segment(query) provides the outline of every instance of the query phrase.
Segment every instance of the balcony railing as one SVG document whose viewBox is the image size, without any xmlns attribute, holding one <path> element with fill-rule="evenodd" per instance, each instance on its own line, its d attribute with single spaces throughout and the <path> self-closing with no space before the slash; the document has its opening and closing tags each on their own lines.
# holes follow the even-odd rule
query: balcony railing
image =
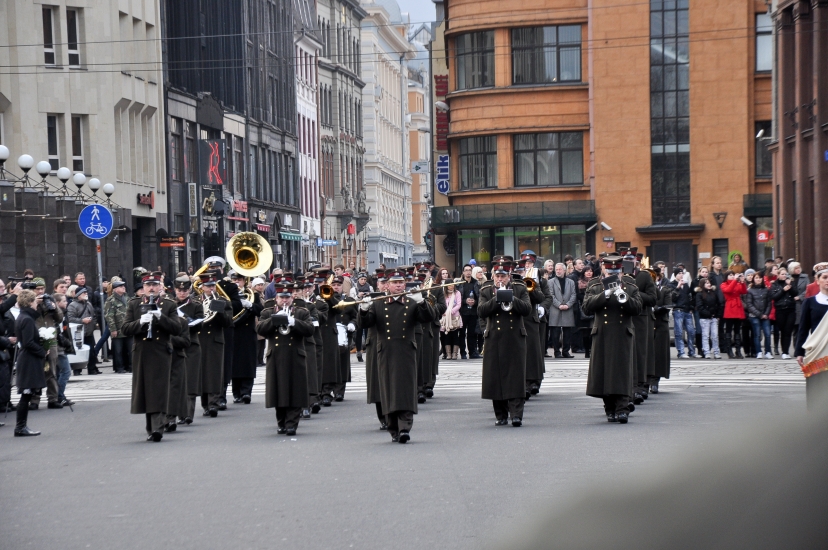
<svg viewBox="0 0 828 550">
<path fill-rule="evenodd" d="M 432 224 L 436 233 L 461 228 L 539 225 L 551 225 L 567 223 L 593 223 L 597 221 L 594 201 L 588 200 L 578 201 L 558 201 L 465 205 L 438 207 L 432 208 Z"/>
</svg>

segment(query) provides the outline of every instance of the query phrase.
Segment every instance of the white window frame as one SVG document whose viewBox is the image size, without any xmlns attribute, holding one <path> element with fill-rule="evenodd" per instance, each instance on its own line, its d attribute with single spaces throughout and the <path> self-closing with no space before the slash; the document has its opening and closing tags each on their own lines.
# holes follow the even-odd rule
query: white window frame
<svg viewBox="0 0 828 550">
<path fill-rule="evenodd" d="M 83 116 L 79 115 L 71 115 L 72 163 L 72 168 L 73 172 L 78 172 L 85 173 L 85 169 L 86 167 L 83 153 L 84 149 L 83 130 Z M 78 133 L 77 137 L 79 142 L 79 147 L 80 151 L 75 151 L 75 122 L 78 121 Z M 76 168 L 78 161 L 80 164 L 80 169 Z"/>
<path fill-rule="evenodd" d="M 51 27 L 51 36 L 47 39 L 45 27 L 42 29 L 44 38 L 43 40 L 44 48 L 44 64 L 47 66 L 57 66 L 57 54 L 55 46 L 55 26 L 54 7 L 44 6 L 41 10 L 49 12 L 51 19 L 50 25 Z M 50 53 L 52 56 L 52 62 L 50 63 L 45 59 Z M 46 46 L 48 42 L 51 46 Z"/>
<path fill-rule="evenodd" d="M 47 158 L 50 163 L 53 173 L 60 167 L 59 149 L 60 147 L 60 130 L 59 119 L 57 115 L 47 114 Z M 53 154 L 49 149 L 49 119 L 54 119 L 55 139 L 54 138 L 55 147 L 55 151 Z"/>
<path fill-rule="evenodd" d="M 81 61 L 79 45 L 80 41 L 80 24 L 81 10 L 77 9 L 67 9 L 67 45 L 69 65 L 71 67 L 81 67 Z M 74 42 L 74 49 L 72 48 L 73 44 L 70 39 L 71 35 L 69 12 L 73 12 L 75 15 L 74 19 L 75 27 L 75 34 L 76 42 Z M 77 56 L 77 62 L 73 64 L 72 60 L 73 56 Z"/>
</svg>

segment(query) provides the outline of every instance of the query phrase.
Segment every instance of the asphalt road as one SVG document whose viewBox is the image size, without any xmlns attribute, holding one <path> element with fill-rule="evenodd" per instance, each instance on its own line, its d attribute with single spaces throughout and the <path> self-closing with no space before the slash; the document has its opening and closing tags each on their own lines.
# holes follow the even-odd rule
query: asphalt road
<svg viewBox="0 0 828 550">
<path fill-rule="evenodd" d="M 546 504 L 565 499 L 599 479 L 609 487 L 671 461 L 678 463 L 688 442 L 738 422 L 754 423 L 770 410 L 777 414 L 805 414 L 804 384 L 789 365 L 745 362 L 728 369 L 727 363 L 677 364 L 688 371 L 663 384 L 662 391 L 636 410 L 627 426 L 606 423 L 599 400 L 584 396 L 585 361 L 577 360 L 550 367 L 542 393 L 527 404 L 523 428 L 495 427 L 490 402 L 479 399 L 479 362 L 459 362 L 443 367 L 435 398 L 419 409 L 409 445 L 393 444 L 388 434 L 379 430 L 373 407 L 364 403 L 364 375 L 355 363 L 353 388 L 344 401 L 301 423 L 296 438 L 276 435 L 275 411 L 265 409 L 259 387 L 250 406 L 233 405 L 216 419 L 197 417 L 195 422 L 155 444 L 145 441 L 143 416 L 131 415 L 121 390 L 130 377 L 111 375 L 75 379 L 66 394 L 87 396 L 71 410 L 42 410 L 30 413 L 29 426 L 44 433 L 37 438 L 12 438 L 13 412 L 0 430 L 0 548 L 136 548 L 418 548 L 480 548 L 505 529 L 525 520 Z M 82 383 L 103 387 L 82 393 Z"/>
</svg>

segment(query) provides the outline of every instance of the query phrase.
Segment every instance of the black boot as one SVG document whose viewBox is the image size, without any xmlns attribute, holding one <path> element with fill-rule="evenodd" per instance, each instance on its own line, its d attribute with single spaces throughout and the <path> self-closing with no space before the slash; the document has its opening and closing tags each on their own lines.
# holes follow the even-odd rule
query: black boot
<svg viewBox="0 0 828 550">
<path fill-rule="evenodd" d="M 14 436 L 35 436 L 40 435 L 40 432 L 30 430 L 27 425 L 27 421 L 29 409 L 29 404 L 31 400 L 31 394 L 23 394 L 17 407 L 16 416 L 16 425 L 14 431 Z"/>
<path fill-rule="evenodd" d="M 726 332 L 722 342 L 721 350 L 726 352 L 730 360 L 735 358 L 732 348 L 730 336 Z"/>
<path fill-rule="evenodd" d="M 741 350 L 741 336 L 740 331 L 737 331 L 734 340 L 735 340 L 734 344 L 735 350 L 735 357 L 739 359 L 744 359 Z"/>
</svg>

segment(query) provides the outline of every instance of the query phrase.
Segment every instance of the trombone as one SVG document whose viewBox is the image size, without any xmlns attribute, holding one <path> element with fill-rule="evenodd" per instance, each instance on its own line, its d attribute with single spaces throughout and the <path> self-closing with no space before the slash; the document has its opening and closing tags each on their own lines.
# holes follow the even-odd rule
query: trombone
<svg viewBox="0 0 828 550">
<path fill-rule="evenodd" d="M 368 301 L 372 302 L 389 298 L 393 298 L 434 289 L 457 285 L 461 283 L 451 282 L 435 286 L 431 286 L 428 288 L 419 288 L 419 287 L 410 289 L 404 292 L 379 296 Z M 363 301 L 346 302 L 342 301 L 333 307 L 333 309 L 344 309 L 350 306 L 359 305 L 367 302 Z"/>
</svg>

